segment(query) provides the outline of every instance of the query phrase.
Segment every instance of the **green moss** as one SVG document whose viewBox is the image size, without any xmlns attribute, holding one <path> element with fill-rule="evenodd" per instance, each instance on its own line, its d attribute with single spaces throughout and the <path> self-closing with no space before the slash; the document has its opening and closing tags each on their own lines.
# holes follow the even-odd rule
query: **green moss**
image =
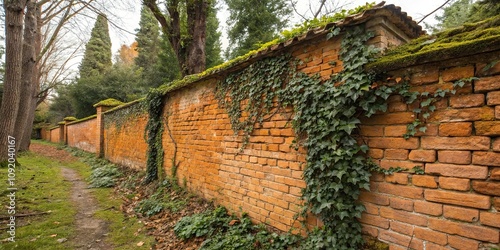
<svg viewBox="0 0 500 250">
<path fill-rule="evenodd" d="M 213 74 L 227 69 L 238 64 L 246 61 L 258 53 L 267 49 L 272 46 L 304 34 L 313 29 L 326 26 L 328 24 L 342 20 L 351 15 L 355 15 L 360 13 L 373 7 L 376 3 L 366 3 L 366 4 L 355 8 L 351 10 L 343 10 L 331 16 L 324 16 L 318 19 L 307 21 L 300 25 L 297 25 L 295 29 L 283 31 L 281 37 L 268 42 L 261 45 L 259 49 L 250 51 L 244 55 L 238 57 L 208 69 L 200 73 L 187 76 L 181 79 L 166 83 L 161 86 L 155 91 L 159 91 L 163 95 L 191 84 Z"/>
<path fill-rule="evenodd" d="M 57 124 L 59 125 L 63 125 L 67 123 L 64 121 L 59 122 Z M 57 128 L 60 126 L 56 126 L 53 128 Z"/>
<path fill-rule="evenodd" d="M 367 69 L 375 71 L 383 71 L 406 67 L 412 65 L 436 60 L 440 60 L 462 56 L 499 47 L 500 33 L 500 15 L 481 22 L 473 24 L 467 24 L 461 27 L 444 31 L 433 35 L 424 36 L 407 44 L 388 51 L 386 54 L 367 66 Z"/>
<path fill-rule="evenodd" d="M 108 110 L 105 112 L 103 113 L 111 113 L 118 110 L 134 105 L 142 102 L 146 99 L 145 98 L 145 97 L 138 99 L 137 99 L 127 103 L 124 103 L 120 105 Z"/>
<path fill-rule="evenodd" d="M 93 107 L 104 106 L 109 107 L 113 107 L 118 106 L 123 104 L 123 102 L 117 100 L 112 98 L 108 98 L 108 99 L 103 100 L 93 105 Z"/>
<path fill-rule="evenodd" d="M 70 122 L 68 121 L 72 121 L 79 120 L 75 117 L 66 117 L 62 120 Z"/>
<path fill-rule="evenodd" d="M 97 117 L 97 115 L 94 115 L 90 116 L 80 119 L 70 122 L 66 123 L 69 125 L 78 123 L 93 119 Z"/>
</svg>

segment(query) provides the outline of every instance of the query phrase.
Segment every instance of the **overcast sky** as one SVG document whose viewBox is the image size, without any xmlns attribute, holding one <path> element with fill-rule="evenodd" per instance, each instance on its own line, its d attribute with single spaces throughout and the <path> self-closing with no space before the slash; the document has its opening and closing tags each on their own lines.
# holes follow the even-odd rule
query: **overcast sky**
<svg viewBox="0 0 500 250">
<path fill-rule="evenodd" d="M 110 31 L 113 45 L 113 54 L 116 54 L 119 48 L 123 44 L 130 45 L 134 40 L 135 29 L 139 28 L 140 5 L 140 1 L 138 1 L 135 7 L 129 11 L 124 12 L 124 29 L 129 32 L 126 32 L 110 27 Z M 446 1 L 444 0 L 420 0 L 416 1 L 412 0 L 387 0 L 385 4 L 393 4 L 402 8 L 402 11 L 407 12 L 414 20 L 419 21 L 422 17 L 436 9 Z M 225 38 L 227 28 L 226 21 L 227 11 L 222 10 L 217 14 L 220 22 L 220 26 L 223 36 L 223 47 L 227 47 L 227 41 Z M 352 2 L 346 6 L 346 9 L 351 9 L 357 6 L 365 4 L 368 1 L 358 0 L 344 1 L 346 2 Z M 299 10 L 308 8 L 309 0 L 298 0 L 298 4 L 302 6 Z M 430 16 L 425 19 L 425 22 L 430 23 L 435 23 L 434 16 Z M 301 20 L 297 18 L 294 22 L 298 22 Z"/>
</svg>

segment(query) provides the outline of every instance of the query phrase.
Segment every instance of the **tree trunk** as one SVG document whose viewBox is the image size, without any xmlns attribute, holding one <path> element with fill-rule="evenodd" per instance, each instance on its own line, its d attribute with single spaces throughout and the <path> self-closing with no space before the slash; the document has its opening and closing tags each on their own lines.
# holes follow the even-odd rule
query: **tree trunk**
<svg viewBox="0 0 500 250">
<path fill-rule="evenodd" d="M 0 146 L 0 162 L 5 162 L 8 158 L 8 152 L 7 141 L 9 136 L 14 136 L 14 129 L 16 122 L 17 115 L 19 107 L 21 84 L 22 51 L 23 43 L 23 19 L 24 15 L 23 11 L 27 1 L 18 0 L 16 1 L 3 1 L 3 2 L 5 10 L 5 22 L 6 26 L 5 37 L 6 42 L 4 89 L 0 111 Z"/>
<path fill-rule="evenodd" d="M 39 103 L 38 101 L 39 97 L 38 94 L 40 90 L 41 83 L 40 74 L 40 65 L 39 60 L 35 60 L 34 70 L 32 76 L 32 93 L 29 97 L 31 101 L 31 106 L 29 107 L 28 114 L 26 121 L 26 128 L 22 137 L 22 141 L 20 141 L 19 151 L 25 151 L 29 150 L 33 125 L 36 109 Z M 41 6 L 36 4 L 35 13 L 36 26 L 34 44 L 34 50 L 36 56 L 40 55 L 42 47 L 42 37 L 41 28 L 42 24 L 41 13 Z"/>
<path fill-rule="evenodd" d="M 181 25 L 181 20 L 178 10 L 179 0 L 172 0 L 167 7 L 168 13 L 167 17 L 161 12 L 155 0 L 144 0 L 144 4 L 150 9 L 155 17 L 159 22 L 164 33 L 168 35 L 169 41 L 176 55 L 182 76 L 199 73 L 205 70 L 205 65 L 206 57 L 205 53 L 206 27 L 206 22 L 208 7 L 208 0 L 187 0 L 186 3 L 188 20 L 187 23 L 188 34 L 187 38 L 182 38 L 180 29 Z"/>
<path fill-rule="evenodd" d="M 25 17 L 24 38 L 22 53 L 22 73 L 21 78 L 22 90 L 20 94 L 20 99 L 19 108 L 16 121 L 15 130 L 15 136 L 17 140 L 17 149 L 23 151 L 28 149 L 24 147 L 25 141 L 30 139 L 31 135 L 31 131 L 26 131 L 32 127 L 33 120 L 29 121 L 29 117 L 31 116 L 33 104 L 33 96 L 37 95 L 35 91 L 37 83 L 35 77 L 36 53 L 35 48 L 36 30 L 37 32 L 36 9 L 36 5 L 35 0 L 28 0 Z"/>
<path fill-rule="evenodd" d="M 186 58 L 187 74 L 193 74 L 201 72 L 205 70 L 206 64 L 206 52 L 205 54 L 207 17 L 208 4 L 207 0 L 198 0 L 194 1 L 187 1 L 188 27 L 191 40 L 187 45 Z"/>
</svg>

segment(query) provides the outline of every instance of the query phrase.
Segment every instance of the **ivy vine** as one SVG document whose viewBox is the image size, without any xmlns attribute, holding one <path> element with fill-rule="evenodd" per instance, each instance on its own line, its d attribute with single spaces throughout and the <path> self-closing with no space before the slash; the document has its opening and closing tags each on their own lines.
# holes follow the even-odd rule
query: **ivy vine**
<svg viewBox="0 0 500 250">
<path fill-rule="evenodd" d="M 149 117 L 147 122 L 145 135 L 148 147 L 148 154 L 146 166 L 146 176 L 144 182 L 146 184 L 150 183 L 158 179 L 160 174 L 162 174 L 163 158 L 164 153 L 162 143 L 163 126 L 162 121 L 163 106 L 164 94 L 160 91 L 151 90 L 148 94 L 145 100 Z"/>
<path fill-rule="evenodd" d="M 297 135 L 306 134 L 307 138 L 300 143 L 307 148 L 307 167 L 303 173 L 307 186 L 303 191 L 305 205 L 302 216 L 310 212 L 318 216 L 324 223 L 324 229 L 314 233 L 314 241 L 323 242 L 323 247 L 316 248 L 333 247 L 337 249 L 351 249 L 362 245 L 361 226 L 358 221 L 364 208 L 357 200 L 361 189 L 369 189 L 370 162 L 362 153 L 369 148 L 365 145 L 358 145 L 356 131 L 360 116 L 370 116 L 378 111 L 385 111 L 387 107 L 385 101 L 394 90 L 387 86 L 373 86 L 375 75 L 365 72 L 364 65 L 371 61 L 377 50 L 372 47 L 365 46 L 366 41 L 373 36 L 361 27 L 353 27 L 346 31 L 342 41 L 340 56 L 343 62 L 343 71 L 322 82 L 318 75 L 311 77 L 296 70 L 296 63 L 289 54 L 262 60 L 241 71 L 231 75 L 218 83 L 216 95 L 221 105 L 225 107 L 230 117 L 233 130 L 237 133 L 242 130 L 246 139 L 251 134 L 256 122 L 262 122 L 269 113 L 275 100 L 278 106 L 292 105 L 294 109 L 293 125 Z M 335 27 L 329 37 L 340 34 L 340 29 Z"/>
</svg>

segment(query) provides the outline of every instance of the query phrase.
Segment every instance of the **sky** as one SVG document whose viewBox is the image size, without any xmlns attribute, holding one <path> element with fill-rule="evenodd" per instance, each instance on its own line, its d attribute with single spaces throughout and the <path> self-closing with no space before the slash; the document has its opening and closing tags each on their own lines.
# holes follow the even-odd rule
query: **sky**
<svg viewBox="0 0 500 250">
<path fill-rule="evenodd" d="M 120 16 L 123 16 L 123 26 L 123 30 L 112 27 L 110 27 L 110 33 L 113 45 L 112 50 L 115 55 L 122 44 L 130 45 L 134 40 L 135 29 L 139 28 L 140 8 L 140 1 L 136 0 L 135 6 L 126 11 L 121 11 Z M 402 8 L 402 11 L 407 12 L 414 20 L 418 21 L 423 17 L 437 8 L 445 2 L 445 0 L 417 0 L 387 0 L 385 4 L 393 4 Z M 223 51 L 228 43 L 226 37 L 227 30 L 226 19 L 228 15 L 227 10 L 219 10 L 218 16 L 220 23 L 220 28 L 222 32 L 222 39 Z M 351 9 L 359 5 L 363 5 L 368 1 L 358 0 L 352 0 L 350 1 L 343 1 L 349 3 L 344 9 Z M 299 10 L 307 9 L 308 7 L 309 0 L 298 0 Z M 432 24 L 436 22 L 433 15 L 426 18 L 424 22 Z M 297 23 L 302 22 L 298 17 L 291 22 Z"/>
</svg>

